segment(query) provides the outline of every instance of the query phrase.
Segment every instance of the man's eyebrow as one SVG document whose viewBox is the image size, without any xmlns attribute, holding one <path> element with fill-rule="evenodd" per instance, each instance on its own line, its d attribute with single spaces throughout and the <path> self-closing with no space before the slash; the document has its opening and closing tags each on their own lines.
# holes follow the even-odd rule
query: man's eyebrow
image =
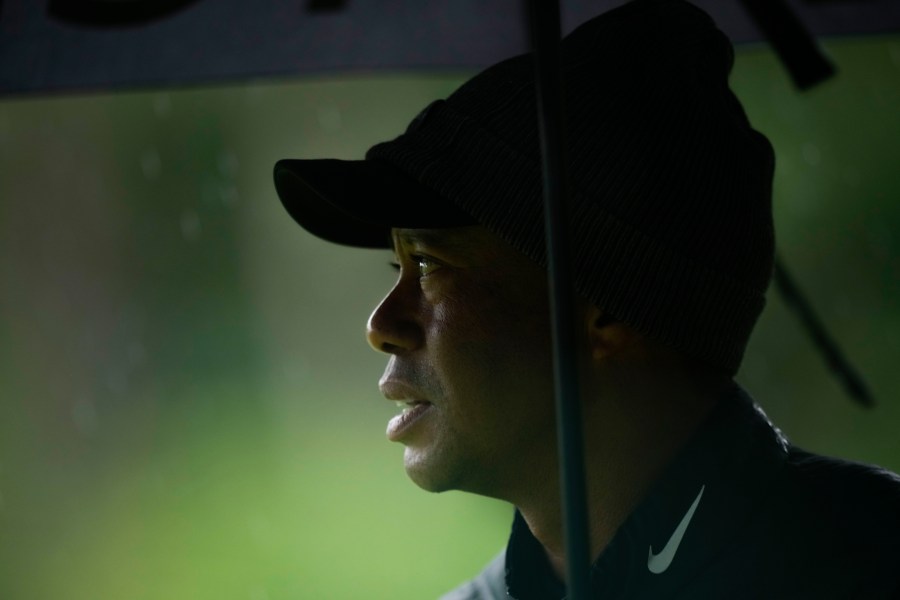
<svg viewBox="0 0 900 600">
<path fill-rule="evenodd" d="M 418 244 L 437 249 L 464 253 L 468 254 L 471 248 L 466 237 L 444 229 L 399 229 L 392 236 L 392 245 L 396 251 L 397 240 L 404 245 L 414 246 Z"/>
</svg>

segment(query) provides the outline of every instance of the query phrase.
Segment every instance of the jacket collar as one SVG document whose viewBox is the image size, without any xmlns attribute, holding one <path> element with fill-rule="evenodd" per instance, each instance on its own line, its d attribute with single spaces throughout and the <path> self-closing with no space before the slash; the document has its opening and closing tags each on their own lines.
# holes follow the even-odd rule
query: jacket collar
<svg viewBox="0 0 900 600">
<path fill-rule="evenodd" d="M 749 519 L 756 504 L 767 492 L 787 457 L 788 443 L 744 390 L 735 383 L 719 402 L 704 424 L 679 454 L 620 528 L 591 570 L 591 586 L 595 594 L 608 598 L 661 597 L 689 583 L 711 562 Z M 519 600 L 563 597 L 564 589 L 551 570 L 540 544 L 533 536 L 517 510 L 507 552 L 507 583 L 510 596 Z"/>
</svg>

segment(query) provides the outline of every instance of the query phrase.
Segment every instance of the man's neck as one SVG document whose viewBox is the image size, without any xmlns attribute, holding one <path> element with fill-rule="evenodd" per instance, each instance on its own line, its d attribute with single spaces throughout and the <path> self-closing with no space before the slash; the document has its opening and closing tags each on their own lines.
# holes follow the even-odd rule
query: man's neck
<svg viewBox="0 0 900 600">
<path fill-rule="evenodd" d="M 645 388 L 642 393 L 621 394 L 616 398 L 607 393 L 602 402 L 586 403 L 584 407 L 586 488 L 590 525 L 589 540 L 592 559 L 596 560 L 614 537 L 619 528 L 637 506 L 662 472 L 695 433 L 715 404 L 721 392 L 721 384 L 702 387 L 678 385 L 651 393 Z M 534 536 L 544 547 L 548 560 L 561 580 L 565 581 L 565 551 L 561 499 L 558 482 L 552 481 L 538 494 L 522 499 L 516 505 Z"/>
</svg>

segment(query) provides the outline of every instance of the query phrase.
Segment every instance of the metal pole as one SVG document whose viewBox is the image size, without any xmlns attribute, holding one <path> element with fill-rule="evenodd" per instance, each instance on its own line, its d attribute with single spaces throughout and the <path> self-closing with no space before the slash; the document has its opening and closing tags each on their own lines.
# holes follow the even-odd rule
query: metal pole
<svg viewBox="0 0 900 600">
<path fill-rule="evenodd" d="M 822 321 L 814 311 L 809 301 L 802 293 L 780 257 L 776 257 L 774 273 L 775 283 L 785 302 L 801 322 L 805 330 L 821 353 L 831 371 L 839 378 L 845 389 L 854 401 L 866 408 L 874 408 L 875 402 L 865 382 L 848 361 L 825 327 Z"/>
<path fill-rule="evenodd" d="M 558 0 L 530 0 L 528 4 L 533 48 L 536 66 L 536 81 L 542 156 L 547 256 L 553 340 L 557 425 L 559 444 L 568 598 L 572 600 L 587 600 L 589 596 L 589 571 L 590 563 L 580 399 L 578 380 L 572 268 L 567 238 L 568 222 L 562 79 L 560 69 L 560 16 Z"/>
<path fill-rule="evenodd" d="M 829 78 L 835 74 L 835 67 L 819 47 L 815 39 L 788 3 L 784 0 L 740 0 L 752 19 L 766 37 L 788 71 L 799 89 L 806 90 Z"/>
</svg>

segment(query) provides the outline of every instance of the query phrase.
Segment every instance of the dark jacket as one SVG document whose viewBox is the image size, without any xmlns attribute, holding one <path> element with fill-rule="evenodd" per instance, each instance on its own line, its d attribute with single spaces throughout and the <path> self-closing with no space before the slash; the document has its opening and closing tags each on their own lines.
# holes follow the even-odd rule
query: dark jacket
<svg viewBox="0 0 900 600">
<path fill-rule="evenodd" d="M 814 455 L 792 446 L 746 393 L 736 384 L 621 527 L 591 570 L 591 586 L 595 598 L 771 599 L 776 598 L 900 598 L 900 477 L 877 467 Z M 562 599 L 566 591 L 553 574 L 540 545 L 517 512 L 506 552 L 493 561 L 477 578 L 445 596 L 444 600 L 504 599 Z"/>
</svg>

